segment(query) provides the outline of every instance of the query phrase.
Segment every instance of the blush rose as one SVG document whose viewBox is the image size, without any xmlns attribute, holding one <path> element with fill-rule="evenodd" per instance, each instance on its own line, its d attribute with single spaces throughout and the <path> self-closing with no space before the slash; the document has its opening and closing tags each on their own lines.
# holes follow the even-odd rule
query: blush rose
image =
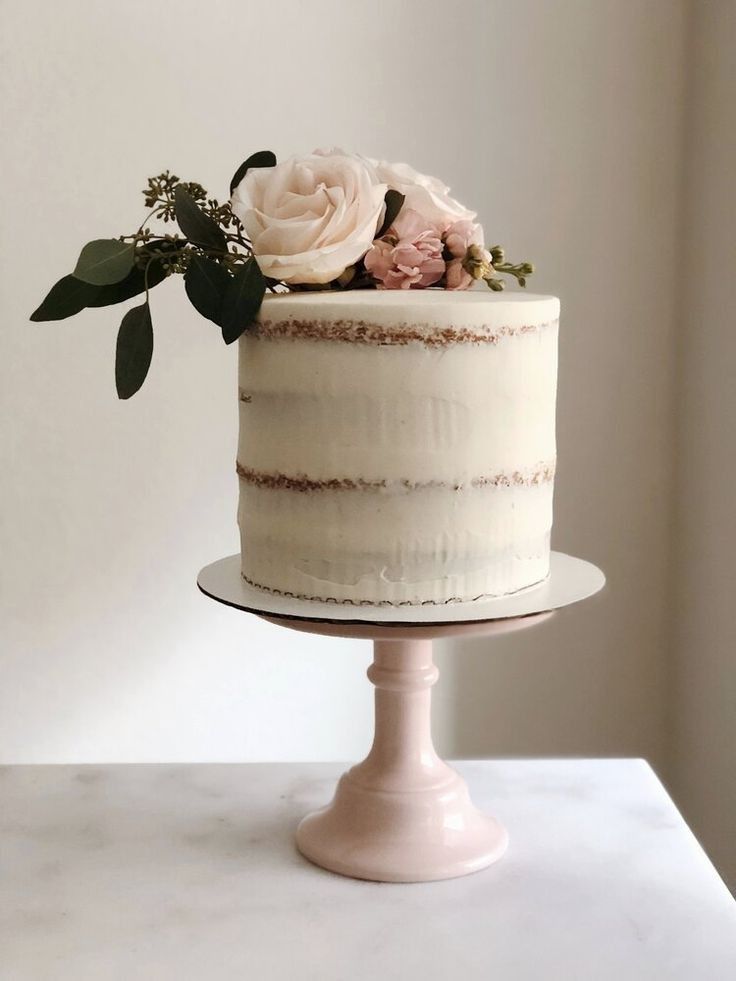
<svg viewBox="0 0 736 981">
<path fill-rule="evenodd" d="M 454 223 L 460 221 L 474 221 L 476 213 L 466 208 L 449 194 L 450 189 L 436 178 L 420 173 L 406 163 L 392 163 L 376 160 L 370 160 L 377 179 L 389 187 L 398 191 L 405 196 L 404 208 L 418 213 L 435 226 L 442 234 Z"/>
<path fill-rule="evenodd" d="M 251 168 L 232 194 L 231 206 L 251 241 L 255 256 L 264 275 L 289 284 L 325 284 L 335 279 L 365 254 L 372 244 L 382 212 L 387 185 L 378 179 L 373 168 L 359 157 L 338 151 L 289 158 L 272 168 Z"/>
</svg>

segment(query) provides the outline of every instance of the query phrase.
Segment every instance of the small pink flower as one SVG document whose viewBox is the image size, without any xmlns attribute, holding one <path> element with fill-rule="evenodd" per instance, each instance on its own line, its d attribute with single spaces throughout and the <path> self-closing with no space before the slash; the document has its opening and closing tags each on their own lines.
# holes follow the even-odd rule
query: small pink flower
<svg viewBox="0 0 736 981">
<path fill-rule="evenodd" d="M 463 268 L 463 259 L 459 258 L 453 258 L 447 265 L 447 271 L 446 282 L 448 290 L 466 290 L 473 284 L 473 277 Z"/>
<path fill-rule="evenodd" d="M 455 258 L 464 259 L 470 244 L 483 245 L 483 230 L 481 225 L 469 220 L 461 220 L 450 225 L 445 236 L 445 244 Z"/>
<path fill-rule="evenodd" d="M 444 244 L 453 257 L 447 264 L 447 273 L 446 282 L 448 290 L 464 290 L 469 288 L 475 279 L 481 276 L 484 268 L 491 269 L 491 254 L 483 247 L 483 230 L 481 225 L 470 220 L 461 220 L 451 224 L 444 237 Z"/>
<path fill-rule="evenodd" d="M 445 272 L 445 263 L 442 257 L 442 244 L 438 230 L 415 211 L 403 208 L 398 219 L 383 239 L 375 241 L 365 257 L 366 270 L 380 283 L 379 288 L 394 289 L 424 288 L 440 280 Z"/>
</svg>

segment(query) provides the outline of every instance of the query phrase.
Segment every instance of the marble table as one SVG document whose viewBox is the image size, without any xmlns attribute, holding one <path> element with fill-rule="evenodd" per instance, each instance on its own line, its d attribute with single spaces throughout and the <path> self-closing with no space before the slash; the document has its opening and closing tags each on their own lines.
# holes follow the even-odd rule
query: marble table
<svg viewBox="0 0 736 981">
<path fill-rule="evenodd" d="M 470 785 L 477 806 L 494 811 L 512 831 L 509 851 L 501 862 L 464 878 L 421 884 L 374 883 L 335 875 L 309 863 L 294 847 L 294 829 L 303 814 L 327 800 L 344 763 L 66 766 L 7 767 L 0 769 L 0 978 L 4 981 L 174 981 L 238 979 L 265 981 L 381 981 L 448 979 L 627 981 L 729 981 L 736 977 L 736 904 L 646 762 L 639 760 L 516 760 L 454 763 Z"/>
</svg>

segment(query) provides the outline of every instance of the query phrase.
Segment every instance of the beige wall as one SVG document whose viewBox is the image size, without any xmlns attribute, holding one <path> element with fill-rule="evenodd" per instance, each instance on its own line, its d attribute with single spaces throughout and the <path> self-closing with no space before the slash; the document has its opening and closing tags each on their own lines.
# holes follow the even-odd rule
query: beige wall
<svg viewBox="0 0 736 981">
<path fill-rule="evenodd" d="M 736 258 L 736 6 L 732 0 L 714 0 L 694 5 L 690 25 L 691 46 L 685 207 L 682 214 L 683 272 L 682 282 L 683 310 L 679 325 L 677 466 L 678 500 L 674 540 L 678 546 L 673 561 L 672 695 L 670 721 L 673 787 L 694 827 L 732 886 L 736 888 L 736 521 L 736 321 L 734 295 Z"/>
<path fill-rule="evenodd" d="M 453 679 L 452 751 L 456 754 L 569 754 L 644 755 L 662 772 L 668 735 L 664 724 L 669 666 L 666 640 L 671 539 L 674 352 L 680 259 L 678 241 L 682 167 L 685 19 L 681 3 L 538 4 L 511 52 L 502 39 L 488 41 L 490 61 L 512 91 L 528 92 L 521 121 L 504 106 L 491 118 L 492 141 L 503 147 L 504 171 L 526 190 L 493 195 L 492 215 L 500 208 L 519 242 L 534 241 L 540 266 L 539 286 L 562 297 L 554 547 L 596 561 L 609 577 L 605 595 L 562 614 L 541 629 L 496 640 L 458 643 L 446 662 Z M 520 65 L 519 53 L 531 38 L 544 40 Z M 527 83 L 530 62 L 539 76 Z M 523 160 L 519 174 L 511 160 Z"/>
<path fill-rule="evenodd" d="M 223 194 L 232 169 L 250 151 L 270 146 L 281 155 L 331 143 L 413 164 L 448 180 L 462 199 L 478 208 L 490 237 L 538 264 L 535 288 L 563 298 L 555 546 L 598 562 L 610 577 L 607 592 L 534 632 L 442 650 L 435 725 L 438 746 L 445 754 L 637 754 L 666 765 L 675 716 L 683 721 L 678 787 L 710 836 L 721 812 L 710 781 L 698 779 L 717 732 L 691 739 L 722 668 L 701 655 L 708 677 L 681 655 L 681 686 L 674 690 L 675 652 L 706 641 L 700 622 L 713 619 L 707 602 L 672 644 L 672 570 L 698 548 L 706 555 L 689 567 L 686 595 L 702 597 L 700 570 L 726 560 L 714 531 L 678 518 L 686 555 L 672 552 L 676 345 L 685 258 L 681 241 L 685 88 L 691 49 L 686 0 L 529 0 L 456 3 L 422 0 L 365 4 L 350 0 L 152 4 L 29 0 L 3 6 L 2 79 L 4 214 L 0 223 L 2 439 L 0 590 L 4 609 L 0 699 L 0 757 L 5 761 L 355 758 L 368 748 L 372 701 L 365 675 L 367 646 L 293 635 L 206 602 L 193 588 L 196 570 L 214 557 L 235 551 L 235 361 L 171 283 L 153 294 L 156 351 L 149 381 L 132 403 L 116 402 L 112 374 L 118 310 L 91 311 L 63 324 L 35 326 L 25 320 L 51 282 L 68 271 L 82 242 L 131 228 L 146 176 L 166 166 Z M 700 384 L 723 369 L 715 318 L 691 401 L 704 418 L 714 419 L 718 395 L 701 402 Z M 701 66 L 690 95 L 697 102 L 717 84 L 717 70 Z M 698 458 L 696 416 L 683 426 L 681 450 Z M 711 210 L 690 199 L 703 238 Z M 713 316 L 713 308 L 692 294 L 691 316 Z M 720 434 L 714 427 L 706 466 L 716 469 Z M 727 6 L 710 3 L 707 24 Z M 682 462 L 681 484 L 687 495 L 689 464 Z M 698 43 L 710 49 L 705 22 Z M 697 153 L 716 156 L 715 142 Z M 731 756 L 721 755 L 721 781 Z"/>
</svg>

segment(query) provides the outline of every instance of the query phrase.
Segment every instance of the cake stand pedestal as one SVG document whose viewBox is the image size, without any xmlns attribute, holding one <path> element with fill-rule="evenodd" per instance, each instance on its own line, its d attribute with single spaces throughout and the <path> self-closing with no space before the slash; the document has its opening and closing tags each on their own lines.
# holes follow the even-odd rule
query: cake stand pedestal
<svg viewBox="0 0 736 981">
<path fill-rule="evenodd" d="M 373 640 L 374 658 L 367 675 L 375 687 L 375 737 L 368 757 L 341 776 L 331 803 L 304 817 L 297 829 L 296 842 L 303 855 L 319 866 L 347 876 L 386 882 L 415 882 L 451 878 L 477 871 L 498 860 L 507 847 L 508 832 L 492 817 L 479 812 L 472 803 L 465 781 L 436 754 L 430 735 L 431 688 L 439 675 L 432 658 L 432 640 L 443 637 L 496 635 L 537 625 L 561 609 L 600 591 L 605 581 L 602 572 L 588 562 L 553 552 L 549 578 L 543 583 L 506 597 L 440 606 L 382 607 L 313 602 L 275 595 L 246 584 L 240 575 L 240 555 L 231 556 L 205 567 L 198 576 L 199 589 L 212 599 L 296 631 Z"/>
</svg>

